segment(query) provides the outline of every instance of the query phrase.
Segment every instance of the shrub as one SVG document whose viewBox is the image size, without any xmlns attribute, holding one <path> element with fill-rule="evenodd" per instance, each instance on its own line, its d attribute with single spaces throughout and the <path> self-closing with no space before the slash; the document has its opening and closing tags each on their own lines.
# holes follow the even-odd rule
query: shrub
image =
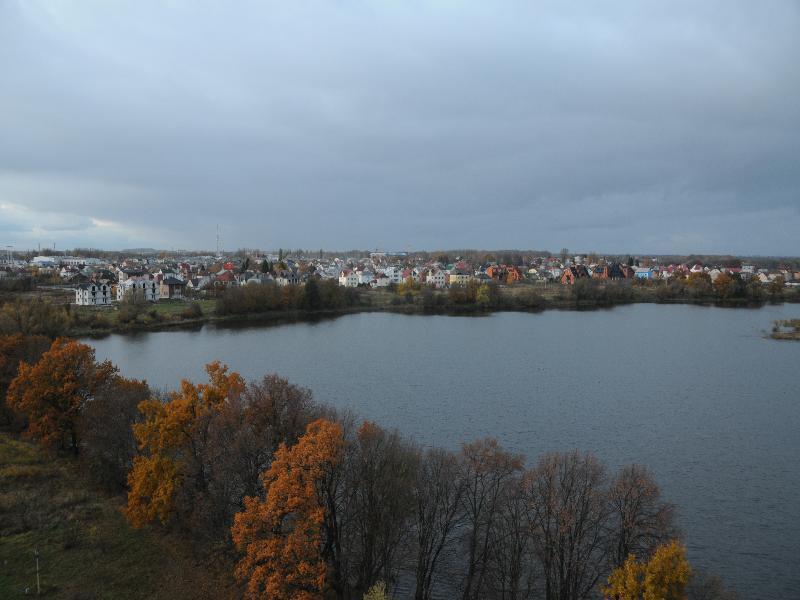
<svg viewBox="0 0 800 600">
<path fill-rule="evenodd" d="M 142 311 L 142 309 L 139 305 L 133 304 L 124 304 L 119 308 L 118 322 L 125 324 L 135 322 Z"/>
<path fill-rule="evenodd" d="M 184 319 L 195 319 L 203 317 L 203 311 L 201 305 L 198 303 L 190 303 L 181 313 L 181 317 Z"/>
</svg>

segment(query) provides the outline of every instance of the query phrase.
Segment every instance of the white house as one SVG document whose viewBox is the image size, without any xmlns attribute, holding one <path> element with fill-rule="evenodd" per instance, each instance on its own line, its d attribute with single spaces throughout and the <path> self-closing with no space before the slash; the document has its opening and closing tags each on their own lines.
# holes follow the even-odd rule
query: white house
<svg viewBox="0 0 800 600">
<path fill-rule="evenodd" d="M 375 277 L 373 272 L 368 269 L 365 269 L 361 271 L 356 271 L 358 278 L 358 283 L 364 285 L 370 285 Z"/>
<path fill-rule="evenodd" d="M 376 288 L 384 287 L 388 287 L 391 282 L 391 278 L 386 275 L 386 274 L 382 272 L 377 272 L 376 276 L 371 285 Z"/>
<path fill-rule="evenodd" d="M 107 284 L 86 283 L 78 285 L 75 289 L 75 304 L 83 306 L 90 306 L 111 305 L 111 286 Z"/>
<path fill-rule="evenodd" d="M 160 297 L 160 290 L 159 285 L 155 280 L 145 279 L 138 279 L 129 278 L 122 282 L 117 287 L 117 301 L 122 301 L 128 293 L 132 293 L 137 299 L 142 299 L 149 302 L 157 302 Z"/>
<path fill-rule="evenodd" d="M 359 281 L 358 274 L 353 271 L 345 269 L 339 272 L 339 285 L 343 287 L 358 287 Z"/>
<path fill-rule="evenodd" d="M 390 266 L 385 269 L 384 272 L 387 277 L 389 277 L 391 283 L 398 284 L 403 282 L 403 271 L 401 267 Z"/>
</svg>

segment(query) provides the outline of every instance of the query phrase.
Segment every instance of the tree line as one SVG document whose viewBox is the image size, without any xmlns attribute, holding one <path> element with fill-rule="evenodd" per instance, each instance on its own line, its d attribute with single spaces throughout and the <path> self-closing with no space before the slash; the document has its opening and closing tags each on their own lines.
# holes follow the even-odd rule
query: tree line
<svg viewBox="0 0 800 600">
<path fill-rule="evenodd" d="M 337 280 L 319 280 L 312 276 L 304 285 L 257 285 L 235 286 L 226 289 L 217 297 L 216 314 L 221 315 L 254 314 L 291 310 L 305 310 L 312 311 L 341 309 L 358 305 L 361 300 L 360 293 L 351 288 L 340 287 Z"/>
<path fill-rule="evenodd" d="M 0 336 L 0 387 L 5 425 L 23 432 L 51 451 L 71 454 L 95 483 L 126 497 L 124 514 L 132 526 L 169 530 L 201 544 L 224 545 L 247 598 L 355 599 L 380 597 L 381 589 L 418 600 L 437 598 L 576 600 L 586 598 L 729 598 L 717 581 L 691 575 L 672 505 L 665 501 L 652 473 L 639 464 L 611 472 L 593 455 L 576 451 L 546 454 L 531 464 L 490 437 L 464 444 L 457 450 L 424 448 L 395 431 L 317 403 L 309 391 L 273 374 L 249 382 L 217 361 L 206 366 L 207 382 L 182 381 L 179 389 L 165 394 L 152 393 L 145 382 L 123 378 L 112 363 L 96 361 L 93 349 L 72 339 L 16 336 Z"/>
</svg>

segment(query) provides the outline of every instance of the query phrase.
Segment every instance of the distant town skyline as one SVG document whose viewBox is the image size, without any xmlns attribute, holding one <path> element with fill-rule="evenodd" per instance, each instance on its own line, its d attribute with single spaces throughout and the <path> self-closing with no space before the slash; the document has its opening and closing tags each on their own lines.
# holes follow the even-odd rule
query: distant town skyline
<svg viewBox="0 0 800 600">
<path fill-rule="evenodd" d="M 367 249 L 535 248 L 613 254 L 672 254 L 797 255 L 800 224 L 800 6 L 795 2 L 596 2 L 328 3 L 123 2 L 10 0 L 0 3 L 0 244 L 22 249 L 57 247 L 214 249 L 217 223 L 224 247 Z"/>
</svg>

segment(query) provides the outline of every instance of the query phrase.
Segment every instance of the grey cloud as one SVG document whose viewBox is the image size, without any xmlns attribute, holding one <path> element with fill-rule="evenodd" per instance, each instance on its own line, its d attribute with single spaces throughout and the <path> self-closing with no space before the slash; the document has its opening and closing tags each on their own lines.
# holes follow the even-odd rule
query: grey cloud
<svg viewBox="0 0 800 600">
<path fill-rule="evenodd" d="M 293 3 L 44 3 L 21 1 L 0 3 L 0 68 L 6 76 L 0 107 L 0 200 L 23 205 L 35 213 L 67 212 L 88 219 L 108 219 L 131 229 L 106 243 L 130 246 L 129 239 L 149 230 L 147 245 L 212 247 L 215 223 L 221 224 L 229 247 L 568 247 L 610 252 L 719 252 L 797 254 L 795 234 L 800 219 L 800 10 L 794 2 L 639 2 Z M 21 178 L 62 183 L 25 189 L 8 184 Z M 21 232 L 14 243 L 32 243 L 37 234 Z M 90 238 L 80 245 L 102 245 Z"/>
</svg>

